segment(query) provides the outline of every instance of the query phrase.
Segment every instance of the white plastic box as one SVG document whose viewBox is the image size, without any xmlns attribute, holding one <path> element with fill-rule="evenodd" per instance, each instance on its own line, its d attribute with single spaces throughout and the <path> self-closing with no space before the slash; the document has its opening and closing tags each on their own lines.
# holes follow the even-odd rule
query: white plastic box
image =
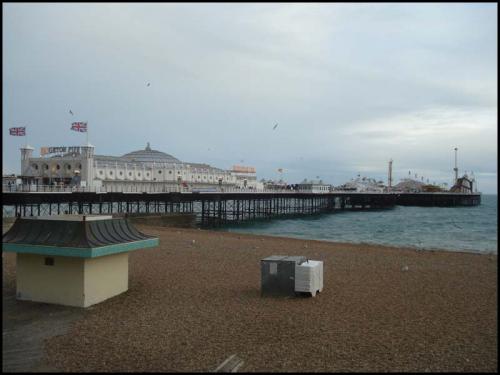
<svg viewBox="0 0 500 375">
<path fill-rule="evenodd" d="M 314 297 L 317 292 L 321 292 L 323 289 L 323 263 L 324 262 L 320 261 L 309 260 L 307 261 L 295 266 L 295 292 L 309 292 Z"/>
</svg>

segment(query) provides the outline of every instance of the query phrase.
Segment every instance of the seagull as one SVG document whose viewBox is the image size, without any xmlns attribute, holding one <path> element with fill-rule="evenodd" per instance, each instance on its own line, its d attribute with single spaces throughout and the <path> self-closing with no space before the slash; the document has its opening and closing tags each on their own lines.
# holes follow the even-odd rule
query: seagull
<svg viewBox="0 0 500 375">
<path fill-rule="evenodd" d="M 73 113 L 70 109 L 69 112 L 72 116 L 73 114 Z"/>
<path fill-rule="evenodd" d="M 279 125 L 277 124 L 279 123 L 276 123 L 273 128 L 274 131 L 277 127 Z"/>
</svg>

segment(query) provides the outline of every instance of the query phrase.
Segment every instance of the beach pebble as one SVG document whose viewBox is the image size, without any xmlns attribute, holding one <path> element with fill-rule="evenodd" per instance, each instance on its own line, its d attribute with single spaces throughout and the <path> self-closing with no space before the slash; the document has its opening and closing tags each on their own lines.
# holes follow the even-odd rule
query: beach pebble
<svg viewBox="0 0 500 375">
<path fill-rule="evenodd" d="M 233 352 L 245 359 L 243 370 L 251 372 L 282 372 L 286 370 L 326 372 L 367 369 L 386 371 L 404 369 L 409 372 L 439 369 L 444 371 L 467 367 L 471 372 L 495 371 L 497 367 L 497 304 L 493 297 L 497 290 L 495 264 L 482 257 L 450 252 L 431 253 L 424 250 L 421 254 L 379 246 L 349 245 L 330 243 L 310 242 L 245 235 L 245 243 L 235 243 L 236 236 L 232 233 L 185 230 L 174 236 L 176 229 L 163 228 L 158 231 L 160 239 L 159 250 L 133 252 L 130 256 L 129 290 L 97 305 L 67 332 L 48 339 L 45 349 L 49 364 L 68 372 L 126 370 L 130 372 L 188 372 L 211 371 Z M 266 256 L 295 254 L 324 261 L 324 293 L 315 298 L 260 298 L 261 278 L 260 259 Z M 10 296 L 16 293 L 16 254 L 6 252 L 3 266 L 4 287 Z M 478 353 L 461 343 L 485 343 Z M 281 332 L 276 344 L 262 347 L 276 332 Z M 405 277 L 396 272 L 410 272 L 403 260 L 415 265 L 411 275 Z M 428 340 L 441 337 L 439 350 Z M 198 247 L 191 234 L 201 238 L 204 246 Z M 478 305 L 482 319 L 473 318 Z M 378 350 L 370 350 L 384 342 L 389 343 Z M 188 245 L 199 250 L 183 252 Z M 464 276 L 481 282 L 467 282 Z M 310 243 L 314 251 L 304 248 Z M 259 251 L 246 251 L 255 246 Z M 145 234 L 153 232 L 145 227 Z"/>
</svg>

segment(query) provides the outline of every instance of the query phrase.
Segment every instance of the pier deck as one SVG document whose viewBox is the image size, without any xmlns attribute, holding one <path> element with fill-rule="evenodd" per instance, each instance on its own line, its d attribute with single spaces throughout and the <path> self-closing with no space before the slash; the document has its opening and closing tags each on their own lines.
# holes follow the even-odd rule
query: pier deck
<svg viewBox="0 0 500 375">
<path fill-rule="evenodd" d="M 404 206 L 436 206 L 443 207 L 466 206 L 476 206 L 481 204 L 481 194 L 477 193 L 478 194 L 442 193 L 399 193 L 396 197 L 396 204 Z"/>
<path fill-rule="evenodd" d="M 198 223 L 204 226 L 210 226 L 259 219 L 268 219 L 276 217 L 330 213 L 345 210 L 388 209 L 398 205 L 429 206 L 472 206 L 480 204 L 481 194 L 431 193 L 362 193 L 352 192 L 310 193 L 286 191 L 288 192 L 191 192 L 143 193 L 109 192 L 105 193 L 87 192 L 15 192 L 3 194 L 3 217 L 55 215 L 64 214 L 107 214 L 140 213 L 151 214 L 174 213 L 191 213 L 196 215 Z"/>
</svg>

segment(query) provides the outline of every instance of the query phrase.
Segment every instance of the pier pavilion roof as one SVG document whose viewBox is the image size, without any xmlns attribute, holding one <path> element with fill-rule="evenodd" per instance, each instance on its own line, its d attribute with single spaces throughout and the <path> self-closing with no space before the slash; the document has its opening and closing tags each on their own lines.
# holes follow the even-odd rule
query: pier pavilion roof
<svg viewBox="0 0 500 375">
<path fill-rule="evenodd" d="M 151 162 L 176 163 L 181 164 L 182 162 L 173 156 L 160 151 L 154 150 L 151 149 L 148 141 L 146 148 L 143 150 L 139 150 L 128 153 L 122 156 L 122 158 L 128 159 L 132 161 L 143 162 Z"/>
<path fill-rule="evenodd" d="M 151 149 L 148 141 L 146 148 L 142 150 L 133 151 L 122 156 L 100 155 L 94 155 L 94 158 L 99 166 L 102 166 L 126 163 L 138 164 L 142 164 L 149 168 L 154 165 L 162 167 L 168 166 L 176 168 L 189 168 L 196 173 L 205 172 L 216 173 L 227 172 L 226 170 L 211 166 L 205 163 L 200 163 L 184 162 L 166 153 Z"/>
</svg>

